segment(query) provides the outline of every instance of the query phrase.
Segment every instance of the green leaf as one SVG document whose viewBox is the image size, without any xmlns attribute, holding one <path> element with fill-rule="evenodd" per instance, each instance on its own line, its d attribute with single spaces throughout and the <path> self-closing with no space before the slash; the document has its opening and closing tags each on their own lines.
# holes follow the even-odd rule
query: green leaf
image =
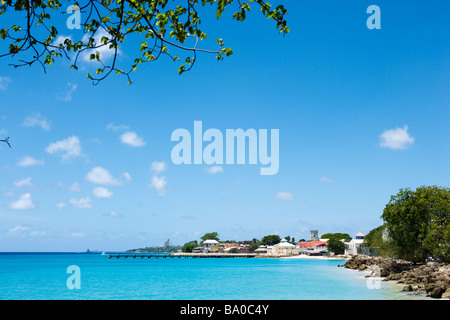
<svg viewBox="0 0 450 320">
<path fill-rule="evenodd" d="M 223 11 L 219 8 L 218 8 L 216 12 L 216 18 L 219 19 L 222 14 Z"/>
</svg>

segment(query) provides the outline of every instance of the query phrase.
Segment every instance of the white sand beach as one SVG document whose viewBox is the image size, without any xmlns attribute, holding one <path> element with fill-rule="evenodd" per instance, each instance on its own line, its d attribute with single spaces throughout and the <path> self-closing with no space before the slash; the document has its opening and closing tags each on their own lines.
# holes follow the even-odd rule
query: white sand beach
<svg viewBox="0 0 450 320">
<path fill-rule="evenodd" d="M 294 255 L 292 256 L 286 256 L 281 258 L 290 259 L 301 259 L 320 260 L 347 260 L 351 258 L 348 256 L 318 256 L 300 255 Z"/>
</svg>

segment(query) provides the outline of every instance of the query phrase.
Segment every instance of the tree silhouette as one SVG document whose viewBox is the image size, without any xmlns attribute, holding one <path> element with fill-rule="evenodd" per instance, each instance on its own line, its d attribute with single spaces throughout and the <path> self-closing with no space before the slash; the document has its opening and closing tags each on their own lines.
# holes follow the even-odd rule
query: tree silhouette
<svg viewBox="0 0 450 320">
<path fill-rule="evenodd" d="M 11 146 L 9 142 L 9 137 L 4 138 L 6 139 L 1 139 L 0 141 L 7 143 L 10 148 L 11 148 Z"/>
<path fill-rule="evenodd" d="M 180 74 L 191 69 L 197 59 L 197 53 L 207 53 L 215 55 L 219 61 L 233 53 L 231 48 L 225 47 L 223 40 L 217 37 L 215 48 L 206 49 L 201 47 L 200 42 L 208 36 L 201 28 L 202 17 L 209 15 L 207 7 L 211 7 L 217 20 L 228 7 L 233 11 L 232 20 L 244 21 L 251 8 L 258 8 L 266 18 L 275 22 L 277 30 L 284 34 L 289 32 L 285 18 L 287 11 L 282 4 L 274 7 L 269 3 L 262 0 L 251 0 L 247 2 L 238 0 L 189 0 L 185 1 L 155 0 L 76 0 L 72 3 L 59 0 L 1 0 L 0 16 L 3 16 L 0 25 L 0 39 L 6 41 L 8 48 L 0 56 L 14 58 L 12 67 L 30 66 L 36 63 L 41 65 L 45 71 L 57 58 L 65 57 L 71 61 L 71 68 L 77 70 L 79 57 L 97 62 L 96 71 L 86 75 L 95 85 L 112 73 L 125 75 L 131 84 L 130 73 L 143 63 L 155 61 L 161 56 L 167 56 L 174 61 L 179 63 L 178 73 Z M 131 66 L 122 69 L 117 64 L 119 49 L 125 42 L 135 46 Z M 78 22 L 69 28 L 73 16 L 69 16 L 66 23 L 54 19 L 55 15 L 63 14 L 71 15 L 78 15 Z M 83 34 L 82 39 L 74 39 L 63 34 L 73 28 L 79 29 Z M 5 16 L 15 17 L 12 25 L 5 26 Z M 23 18 L 17 18 L 17 12 L 23 14 Z M 138 41 L 128 41 L 133 38 Z M 67 9 L 63 5 L 70 5 Z"/>
</svg>

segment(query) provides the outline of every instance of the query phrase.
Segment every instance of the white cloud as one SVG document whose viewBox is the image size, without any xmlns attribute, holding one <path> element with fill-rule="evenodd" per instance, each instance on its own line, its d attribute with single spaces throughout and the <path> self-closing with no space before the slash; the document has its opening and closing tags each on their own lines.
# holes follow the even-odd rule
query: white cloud
<svg viewBox="0 0 450 320">
<path fill-rule="evenodd" d="M 22 125 L 24 127 L 41 127 L 43 130 L 48 131 L 50 130 L 50 125 L 47 119 L 44 117 L 39 113 L 35 113 L 34 115 L 30 116 L 27 117 L 24 121 Z"/>
<path fill-rule="evenodd" d="M 41 237 L 46 235 L 46 232 L 44 231 L 37 231 L 35 230 L 28 233 L 31 229 L 30 227 L 22 226 L 18 225 L 14 227 L 9 229 L 8 232 L 8 236 L 26 236 L 25 232 L 31 237 Z"/>
<path fill-rule="evenodd" d="M 105 214 L 104 215 L 104 216 L 117 217 L 121 216 L 119 213 L 113 210 Z"/>
<path fill-rule="evenodd" d="M 16 210 L 23 210 L 32 209 L 35 207 L 32 201 L 30 193 L 26 193 L 21 196 L 20 199 L 14 202 L 11 202 L 9 205 L 10 208 Z"/>
<path fill-rule="evenodd" d="M 38 165 L 42 165 L 44 164 L 44 160 L 38 160 L 30 156 L 24 156 L 23 158 L 19 159 L 17 165 L 22 167 L 26 167 Z"/>
<path fill-rule="evenodd" d="M 8 232 L 11 233 L 17 233 L 30 230 L 31 229 L 30 227 L 26 227 L 18 225 L 14 227 L 9 229 Z"/>
<path fill-rule="evenodd" d="M 129 128 L 129 126 L 125 125 L 114 125 L 113 123 L 109 123 L 106 128 L 107 130 L 111 130 L 115 132 L 119 131 L 123 131 Z"/>
<path fill-rule="evenodd" d="M 81 156 L 81 145 L 79 139 L 75 136 L 71 136 L 66 139 L 58 141 L 49 145 L 46 149 L 47 152 L 51 154 L 59 154 L 63 160 L 67 160 Z"/>
<path fill-rule="evenodd" d="M 110 198 L 113 196 L 113 192 L 112 192 L 106 188 L 102 187 L 95 187 L 93 191 L 93 195 L 97 198 Z"/>
<path fill-rule="evenodd" d="M 31 177 L 27 177 L 29 178 L 21 179 L 23 180 L 14 181 L 14 185 L 17 187 L 28 186 L 28 187 L 32 187 L 34 185 L 31 182 Z"/>
<path fill-rule="evenodd" d="M 150 188 L 151 187 L 152 187 L 156 189 L 158 195 L 161 196 L 166 195 L 164 194 L 168 191 L 165 188 L 165 187 L 167 183 L 166 177 L 164 175 L 163 177 L 153 176 L 151 180 Z"/>
<path fill-rule="evenodd" d="M 81 198 L 77 199 L 73 198 L 69 200 L 69 203 L 73 206 L 77 208 L 87 209 L 92 208 L 92 202 L 90 198 L 88 197 L 84 197 L 86 198 Z"/>
<path fill-rule="evenodd" d="M 30 237 L 41 237 L 46 235 L 46 232 L 44 231 L 33 231 L 31 232 L 30 233 Z"/>
<path fill-rule="evenodd" d="M 80 185 L 76 182 L 74 182 L 69 188 L 70 191 L 75 192 L 81 192 L 81 190 Z"/>
<path fill-rule="evenodd" d="M 75 84 L 68 82 L 65 88 L 64 94 L 57 97 L 58 99 L 63 101 L 68 102 L 72 101 L 72 97 L 77 88 L 77 84 Z"/>
<path fill-rule="evenodd" d="M 132 179 L 131 180 L 131 176 L 128 172 L 124 172 L 123 174 L 124 178 L 125 176 L 126 182 L 130 182 Z"/>
<path fill-rule="evenodd" d="M 66 207 L 66 203 L 62 202 L 60 202 L 55 205 L 56 207 L 57 208 L 61 210 Z"/>
<path fill-rule="evenodd" d="M 75 238 L 82 238 L 87 236 L 86 234 L 79 232 L 73 232 L 69 234 L 70 237 Z"/>
<path fill-rule="evenodd" d="M 326 176 L 323 176 L 320 180 L 321 182 L 332 183 L 334 182 L 332 179 Z"/>
<path fill-rule="evenodd" d="M 380 136 L 381 140 L 380 146 L 392 149 L 406 149 L 410 145 L 414 143 L 415 139 L 407 133 L 408 128 L 409 127 L 405 125 L 403 129 L 401 128 L 387 130 L 383 132 Z"/>
<path fill-rule="evenodd" d="M 85 179 L 95 184 L 106 185 L 119 185 L 122 183 L 121 182 L 113 177 L 109 171 L 103 168 L 98 166 L 99 167 L 95 167 L 86 175 Z"/>
<path fill-rule="evenodd" d="M 150 170 L 154 172 L 154 174 L 158 174 L 165 171 L 167 168 L 167 163 L 163 162 L 164 161 L 158 162 L 159 161 L 156 161 L 152 162 Z"/>
<path fill-rule="evenodd" d="M 11 81 L 12 80 L 8 77 L 0 76 L 0 91 L 5 91 L 8 87 L 8 86 Z"/>
<path fill-rule="evenodd" d="M 223 168 L 220 166 L 217 165 L 213 166 L 204 168 L 206 169 L 204 170 L 210 174 L 215 174 L 220 172 L 224 172 Z"/>
<path fill-rule="evenodd" d="M 279 192 L 274 196 L 278 199 L 283 201 L 290 202 L 294 200 L 294 197 L 292 193 L 286 192 Z"/>
<path fill-rule="evenodd" d="M 87 141 L 90 143 L 101 145 L 102 143 L 100 139 L 96 138 L 91 138 L 91 139 Z"/>
<path fill-rule="evenodd" d="M 94 46 L 102 46 L 91 50 L 86 50 L 82 55 L 83 60 L 87 62 L 93 62 L 97 60 L 90 60 L 90 54 L 94 54 L 99 51 L 100 56 L 100 60 L 104 61 L 114 56 L 115 50 L 109 48 L 110 44 L 109 42 L 107 45 L 102 45 L 102 40 L 101 42 L 102 37 L 107 37 L 105 38 L 112 39 L 111 35 L 103 29 L 99 29 L 93 37 L 94 41 Z M 84 43 L 88 42 L 92 34 L 85 34 L 82 39 Z M 118 48 L 117 52 L 118 56 L 121 52 Z"/>
<path fill-rule="evenodd" d="M 145 143 L 142 138 L 138 136 L 135 132 L 124 132 L 120 137 L 120 139 L 123 144 L 127 144 L 131 146 L 136 147 L 144 146 L 146 144 Z"/>
<path fill-rule="evenodd" d="M 64 46 L 64 41 L 67 39 L 72 40 L 71 36 L 69 36 L 59 35 L 53 43 L 52 45 L 56 46 L 60 46 L 58 45 L 63 44 Z"/>
</svg>

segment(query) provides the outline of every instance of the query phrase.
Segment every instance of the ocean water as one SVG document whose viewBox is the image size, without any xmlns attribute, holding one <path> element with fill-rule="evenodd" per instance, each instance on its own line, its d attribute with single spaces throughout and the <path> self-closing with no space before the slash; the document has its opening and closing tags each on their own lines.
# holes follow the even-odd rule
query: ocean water
<svg viewBox="0 0 450 320">
<path fill-rule="evenodd" d="M 212 300 L 282 300 L 361 299 L 366 300 L 419 298 L 407 295 L 386 282 L 381 282 L 379 290 L 369 285 L 363 273 L 336 267 L 344 261 L 330 260 L 252 258 L 195 259 L 191 258 L 110 258 L 106 255 L 77 253 L 0 253 L 0 300 L 26 300 L 70 300 L 74 299 L 93 300 L 108 300 L 112 299 L 125 300 L 182 300 L 186 299 L 199 300 L 203 299 Z M 68 266 L 77 266 L 78 272 L 68 271 Z M 79 288 L 74 288 L 74 284 L 79 284 Z"/>
</svg>

